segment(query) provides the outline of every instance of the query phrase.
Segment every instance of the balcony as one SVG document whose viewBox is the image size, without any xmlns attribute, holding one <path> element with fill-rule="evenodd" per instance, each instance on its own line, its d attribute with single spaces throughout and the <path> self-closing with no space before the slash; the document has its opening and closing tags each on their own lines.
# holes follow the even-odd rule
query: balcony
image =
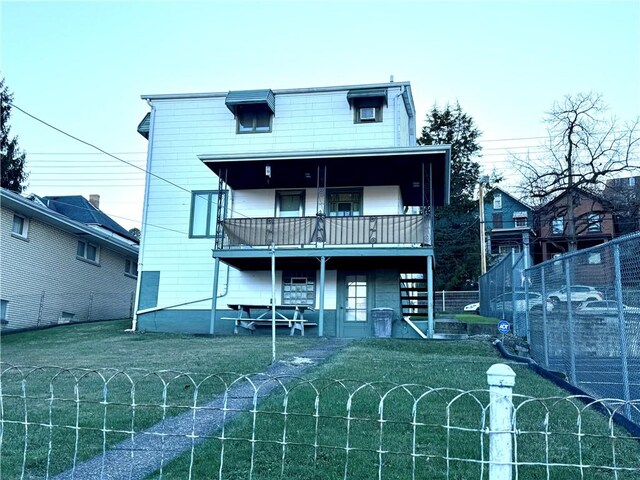
<svg viewBox="0 0 640 480">
<path fill-rule="evenodd" d="M 373 216 L 331 217 L 322 216 L 287 218 L 272 217 L 266 218 L 232 218 L 223 221 L 223 236 L 216 240 L 216 249 L 237 249 L 251 247 L 290 246 L 317 248 L 328 246 L 431 246 L 431 227 L 428 215 L 375 215 Z"/>
</svg>

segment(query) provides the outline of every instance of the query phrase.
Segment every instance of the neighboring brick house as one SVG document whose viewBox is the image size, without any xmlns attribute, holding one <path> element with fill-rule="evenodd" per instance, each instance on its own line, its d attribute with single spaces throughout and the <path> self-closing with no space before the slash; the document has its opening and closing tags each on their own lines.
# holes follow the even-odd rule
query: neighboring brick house
<svg viewBox="0 0 640 480">
<path fill-rule="evenodd" d="M 2 330 L 15 330 L 71 322 L 130 317 L 137 278 L 138 241 L 111 219 L 82 197 L 38 197 L 34 195 L 27 198 L 2 188 L 1 193 L 0 293 Z M 77 221 L 70 217 L 83 218 L 87 221 Z"/>
<path fill-rule="evenodd" d="M 513 251 L 518 252 L 528 252 L 529 260 L 532 260 L 530 246 L 535 236 L 533 228 L 534 220 L 533 209 L 501 188 L 496 187 L 488 193 L 485 199 L 485 227 L 487 234 L 487 250 L 494 258 L 506 255 Z M 532 261 L 528 261 L 527 266 L 532 265 Z"/>
<path fill-rule="evenodd" d="M 259 90 L 193 94 L 144 95 L 152 110 L 137 128 L 149 140 L 146 187 L 143 220 L 157 227 L 144 229 L 141 246 L 141 270 L 137 324 L 138 329 L 223 334 L 233 332 L 233 324 L 227 320 L 230 304 L 296 304 L 315 308 L 307 317 L 315 324 L 308 334 L 348 337 L 370 336 L 375 332 L 371 308 L 390 307 L 398 318 L 402 312 L 401 293 L 403 275 L 424 275 L 427 284 L 434 282 L 433 207 L 449 203 L 450 147 L 446 145 L 416 147 L 416 114 L 409 82 L 279 90 Z M 401 337 L 407 329 L 396 321 L 392 335 Z M 271 274 L 272 251 L 275 256 L 275 299 Z M 433 329 L 433 298 L 426 314 Z"/>
<path fill-rule="evenodd" d="M 611 205 L 605 200 L 595 195 L 580 189 L 575 189 L 573 194 L 576 246 L 578 251 L 607 242 L 614 237 L 614 221 Z M 566 192 L 536 210 L 536 218 L 538 234 L 537 245 L 536 264 L 551 259 L 556 256 L 569 252 L 571 238 L 569 230 L 568 200 Z M 601 259 L 595 254 L 588 262 L 593 265 L 600 265 Z"/>
<path fill-rule="evenodd" d="M 607 180 L 603 194 L 603 198 L 607 200 L 613 207 L 616 233 L 618 235 L 623 235 L 635 232 L 640 231 L 640 176 L 631 176 L 633 177 L 618 178 Z"/>
</svg>

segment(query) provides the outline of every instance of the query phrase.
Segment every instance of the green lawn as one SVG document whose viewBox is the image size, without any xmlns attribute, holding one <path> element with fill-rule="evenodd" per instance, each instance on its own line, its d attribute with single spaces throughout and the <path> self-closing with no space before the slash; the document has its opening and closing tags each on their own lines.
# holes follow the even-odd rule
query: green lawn
<svg viewBox="0 0 640 480">
<path fill-rule="evenodd" d="M 223 478 L 247 478 L 253 461 L 253 479 L 319 479 L 344 478 L 346 464 L 347 478 L 377 478 L 379 458 L 384 479 L 409 479 L 415 467 L 415 478 L 446 478 L 448 456 L 449 478 L 480 478 L 479 460 L 487 458 L 488 436 L 483 432 L 483 405 L 487 404 L 486 370 L 494 363 L 503 362 L 489 342 L 461 341 L 383 340 L 354 340 L 325 364 L 306 371 L 305 377 L 289 385 L 285 403 L 283 394 L 276 393 L 260 405 L 257 412 L 244 412 L 225 427 L 225 442 L 215 437 L 165 467 L 162 478 L 183 479 L 192 464 L 193 478 L 217 478 L 224 447 Z M 73 429 L 48 429 L 47 424 L 80 425 L 78 461 L 100 453 L 104 441 L 108 446 L 124 438 L 133 421 L 136 430 L 152 425 L 162 418 L 190 410 L 197 381 L 200 403 L 225 389 L 223 385 L 238 376 L 227 373 L 206 381 L 204 374 L 216 372 L 252 373 L 266 368 L 272 354 L 269 336 L 218 337 L 212 338 L 181 335 L 123 333 L 128 323 L 116 322 L 70 326 L 1 337 L 1 361 L 19 365 L 54 365 L 102 370 L 64 372 L 52 381 L 56 369 L 46 368 L 31 372 L 25 384 L 26 400 L 22 398 L 21 376 L 11 369 L 2 375 L 3 420 L 23 420 L 26 401 L 29 420 L 46 426 L 30 425 L 25 468 L 27 479 L 44 477 L 48 457 L 54 474 L 71 466 L 76 439 Z M 619 472 L 618 479 L 638 478 L 640 450 L 637 440 L 627 440 L 624 432 L 616 429 L 612 440 L 606 418 L 592 412 L 579 413 L 582 403 L 560 400 L 528 403 L 516 396 L 518 407 L 518 460 L 534 463 L 545 462 L 547 450 L 550 462 L 568 464 L 588 464 L 606 466 L 617 466 L 637 469 Z M 1 448 L 3 476 L 19 479 L 23 462 L 25 430 L 23 425 L 5 423 Z M 548 477 L 544 466 L 519 466 L 519 478 L 532 479 L 614 478 L 610 470 L 552 466 Z M 511 365 L 517 374 L 515 395 L 566 398 L 567 394 L 516 363 Z M 279 358 L 289 358 L 323 340 L 309 337 L 277 337 Z M 149 375 L 141 369 L 199 372 L 191 377 L 178 377 L 170 372 Z M 103 401 L 104 377 L 108 378 L 108 403 Z M 136 408 L 131 408 L 132 381 L 135 385 Z M 116 431 L 102 436 L 104 427 Z M 113 373 L 125 368 L 127 375 Z M 52 386 L 56 401 L 50 401 Z M 171 385 L 163 391 L 163 380 Z"/>
</svg>

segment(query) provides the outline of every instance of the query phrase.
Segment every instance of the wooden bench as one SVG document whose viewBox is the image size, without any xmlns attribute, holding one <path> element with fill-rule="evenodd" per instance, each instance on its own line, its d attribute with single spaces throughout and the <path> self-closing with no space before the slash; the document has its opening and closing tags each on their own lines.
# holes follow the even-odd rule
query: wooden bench
<svg viewBox="0 0 640 480">
<path fill-rule="evenodd" d="M 230 308 L 238 312 L 237 317 L 221 317 L 221 320 L 234 321 L 234 334 L 238 334 L 238 327 L 245 328 L 253 333 L 258 326 L 270 327 L 273 323 L 271 316 L 271 305 L 230 304 Z M 288 305 L 276 305 L 276 312 L 275 327 L 286 327 L 290 328 L 290 335 L 293 336 L 296 330 L 300 331 L 301 336 L 304 336 L 304 326 L 315 326 L 318 324 L 304 320 L 304 311 L 313 309 L 306 306 Z M 251 318 L 251 310 L 263 310 L 266 311 L 256 318 Z M 286 316 L 283 312 L 293 311 L 292 319 Z"/>
</svg>

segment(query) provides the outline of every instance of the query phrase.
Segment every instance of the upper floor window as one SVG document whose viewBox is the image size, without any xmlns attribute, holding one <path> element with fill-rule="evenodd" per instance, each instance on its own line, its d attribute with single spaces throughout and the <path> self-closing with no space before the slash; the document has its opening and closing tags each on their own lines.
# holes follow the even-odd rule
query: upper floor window
<svg viewBox="0 0 640 480">
<path fill-rule="evenodd" d="M 12 230 L 12 235 L 19 237 L 23 239 L 26 239 L 28 235 L 28 223 L 29 223 L 27 218 L 14 213 L 13 219 Z"/>
<path fill-rule="evenodd" d="M 492 227 L 495 229 L 499 229 L 503 228 L 503 217 L 501 213 L 493 213 L 492 216 Z"/>
<path fill-rule="evenodd" d="M 493 209 L 497 210 L 502 209 L 502 194 L 498 193 L 497 192 L 494 196 L 493 201 Z"/>
<path fill-rule="evenodd" d="M 596 213 L 593 213 L 588 215 L 588 226 L 587 231 L 590 232 L 600 232 L 601 230 L 601 220 L 600 215 Z"/>
<path fill-rule="evenodd" d="M 79 240 L 77 246 L 77 259 L 84 260 L 92 263 L 99 264 L 99 254 L 100 250 L 99 246 L 84 240 Z"/>
<path fill-rule="evenodd" d="M 628 183 L 630 187 L 634 187 L 636 184 L 636 179 L 635 177 L 631 177 L 628 179 Z"/>
<path fill-rule="evenodd" d="M 238 108 L 236 116 L 237 120 L 237 133 L 266 133 L 271 132 L 271 123 L 272 115 L 271 111 L 266 108 L 250 107 L 243 106 Z"/>
<path fill-rule="evenodd" d="M 362 190 L 337 190 L 328 192 L 328 212 L 329 216 L 358 216 L 362 215 Z"/>
<path fill-rule="evenodd" d="M 527 217 L 515 217 L 514 220 L 515 227 L 526 227 L 528 226 L 528 222 Z"/>
<path fill-rule="evenodd" d="M 367 123 L 382 122 L 383 118 L 383 108 L 387 103 L 387 89 L 354 89 L 347 92 L 347 101 L 354 111 L 354 123 Z"/>
<path fill-rule="evenodd" d="M 225 101 L 226 106 L 234 115 L 236 119 L 236 129 L 237 133 L 266 133 L 271 132 L 272 126 L 272 119 L 275 112 L 275 96 L 271 90 L 268 89 L 264 90 L 232 91 L 227 94 Z"/>
<path fill-rule="evenodd" d="M 220 192 L 216 190 L 214 191 L 196 191 L 192 192 L 192 197 L 190 221 L 189 234 L 189 238 L 212 238 L 216 235 L 218 207 L 218 198 L 221 197 L 223 203 L 220 210 L 222 219 L 224 219 L 226 208 L 226 191 Z"/>
<path fill-rule="evenodd" d="M 125 259 L 125 275 L 133 277 L 137 277 L 138 273 L 137 267 L 137 263 L 134 261 L 130 259 Z"/>
<path fill-rule="evenodd" d="M 556 235 L 563 234 L 564 232 L 564 219 L 562 216 L 558 217 L 557 217 L 552 220 L 552 234 Z"/>
<path fill-rule="evenodd" d="M 280 191 L 276 192 L 276 216 L 281 217 L 300 217 L 304 216 L 304 204 L 305 198 L 304 191 L 299 190 L 295 191 Z"/>
</svg>

